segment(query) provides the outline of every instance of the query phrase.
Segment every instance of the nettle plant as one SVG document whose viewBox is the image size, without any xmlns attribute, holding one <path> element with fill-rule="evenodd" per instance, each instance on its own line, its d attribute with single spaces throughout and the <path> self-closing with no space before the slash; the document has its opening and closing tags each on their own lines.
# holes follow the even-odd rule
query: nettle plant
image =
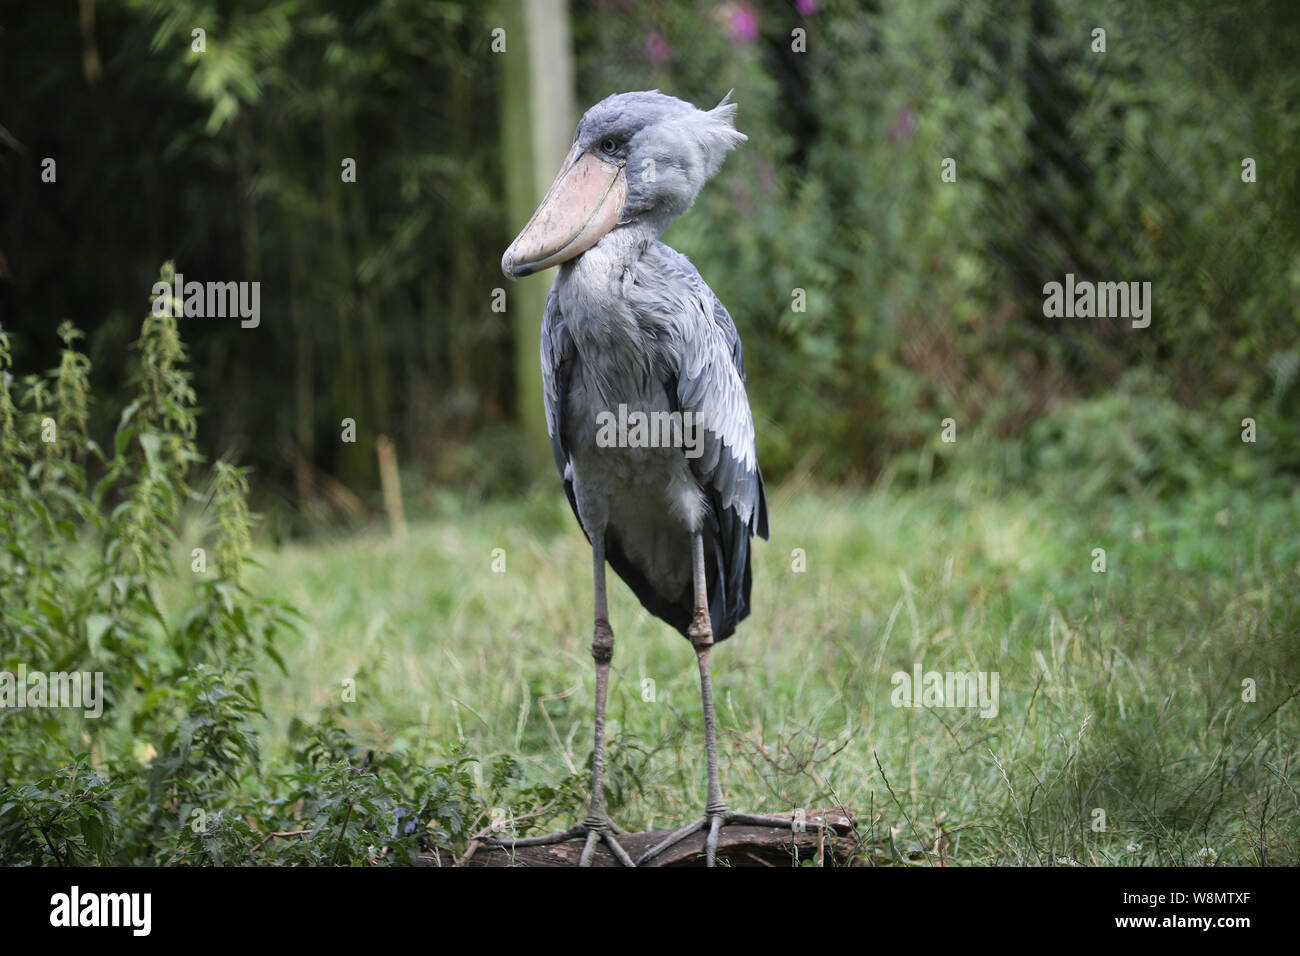
<svg viewBox="0 0 1300 956">
<path fill-rule="evenodd" d="M 268 767 L 253 726 L 263 719 L 257 664 L 268 657 L 284 668 L 274 646 L 278 635 L 295 627 L 299 615 L 284 602 L 254 594 L 242 583 L 255 518 L 247 508 L 247 474 L 224 460 L 207 469 L 196 449 L 196 400 L 172 302 L 146 316 L 137 343 L 132 399 L 121 412 L 109 449 L 89 435 L 91 363 L 76 347 L 81 334 L 66 321 L 57 332 L 65 346 L 57 369 L 15 379 L 10 338 L 0 329 L 0 671 L 22 695 L 19 673 L 102 675 L 102 715 L 93 719 L 79 706 L 0 706 L 0 864 L 409 863 L 422 844 L 461 845 L 483 813 L 466 757 L 456 753 L 451 765 L 417 769 L 401 757 L 364 755 L 328 713 L 317 725 L 299 725 L 287 756 Z M 201 548 L 181 549 L 180 531 L 196 512 L 204 528 Z M 175 270 L 169 262 L 160 275 L 169 285 Z"/>
</svg>

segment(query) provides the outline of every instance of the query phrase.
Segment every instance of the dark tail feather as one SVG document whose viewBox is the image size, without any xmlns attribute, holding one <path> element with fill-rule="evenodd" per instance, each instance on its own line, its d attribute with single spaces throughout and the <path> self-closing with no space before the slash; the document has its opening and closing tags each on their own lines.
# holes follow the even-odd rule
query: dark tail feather
<svg viewBox="0 0 1300 956">
<path fill-rule="evenodd" d="M 714 558 L 714 572 L 709 583 L 711 619 L 715 643 L 733 635 L 739 623 L 749 615 L 752 577 L 750 538 L 748 528 L 731 514 L 727 520 L 723 520 L 710 542 L 706 536 L 706 548 L 712 547 Z"/>
</svg>

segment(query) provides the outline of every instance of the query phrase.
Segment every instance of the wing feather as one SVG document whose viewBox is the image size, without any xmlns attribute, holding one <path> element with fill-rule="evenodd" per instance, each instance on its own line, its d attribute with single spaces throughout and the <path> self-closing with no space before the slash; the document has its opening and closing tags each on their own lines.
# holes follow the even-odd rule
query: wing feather
<svg viewBox="0 0 1300 956">
<path fill-rule="evenodd" d="M 682 340 L 678 343 L 679 366 L 675 371 L 675 391 L 682 412 L 692 412 L 701 424 L 702 453 L 689 463 L 710 503 L 713 565 L 709 575 L 711 608 L 715 641 L 729 636 L 749 611 L 751 580 L 750 538 L 756 534 L 765 539 L 769 534 L 766 496 L 756 452 L 755 431 L 747 394 L 743 348 L 734 322 L 722 303 L 685 257 L 661 243 L 657 249 L 676 274 L 674 286 L 691 290 L 685 302 L 675 304 L 685 312 L 671 325 Z"/>
<path fill-rule="evenodd" d="M 553 286 L 546 301 L 540 335 L 540 346 L 544 404 L 547 428 L 554 460 L 571 507 L 586 536 L 590 538 L 580 516 L 576 500 L 569 451 L 565 444 L 563 415 L 576 349 L 559 306 L 558 296 Z"/>
</svg>

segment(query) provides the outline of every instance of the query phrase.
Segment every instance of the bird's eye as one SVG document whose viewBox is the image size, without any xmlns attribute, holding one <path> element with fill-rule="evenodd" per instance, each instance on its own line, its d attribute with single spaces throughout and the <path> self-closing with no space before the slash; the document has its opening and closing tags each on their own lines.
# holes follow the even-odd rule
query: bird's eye
<svg viewBox="0 0 1300 956">
<path fill-rule="evenodd" d="M 614 154 L 618 148 L 617 142 L 611 138 L 606 138 L 601 144 L 602 151 L 608 154 Z"/>
</svg>

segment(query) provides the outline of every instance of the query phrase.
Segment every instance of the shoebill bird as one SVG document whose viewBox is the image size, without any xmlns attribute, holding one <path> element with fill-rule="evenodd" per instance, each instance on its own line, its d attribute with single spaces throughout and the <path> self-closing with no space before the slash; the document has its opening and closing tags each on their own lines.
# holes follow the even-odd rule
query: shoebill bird
<svg viewBox="0 0 1300 956">
<path fill-rule="evenodd" d="M 513 841 L 485 838 L 496 845 L 540 845 L 585 837 L 579 865 L 588 865 L 600 839 L 623 864 L 633 865 L 603 804 L 607 679 L 615 641 L 607 607 L 605 567 L 608 562 L 648 610 L 688 637 L 698 658 L 709 786 L 703 815 L 643 855 L 639 863 L 696 832 L 706 829 L 706 863 L 713 866 L 719 829 L 731 823 L 791 827 L 791 820 L 736 814 L 725 803 L 719 777 L 709 654 L 714 643 L 730 637 L 750 610 L 752 535 L 768 537 L 768 514 L 746 389 L 741 340 L 727 311 L 687 258 L 658 240 L 668 225 L 690 208 L 705 182 L 718 171 L 727 152 L 747 138 L 732 125 L 736 106 L 726 98 L 710 111 L 652 90 L 611 95 L 584 114 L 557 177 L 536 212 L 503 256 L 502 270 L 511 279 L 559 266 L 542 318 L 541 341 L 545 412 L 552 449 L 565 492 L 592 549 L 594 595 L 595 733 L 591 798 L 585 821 L 565 832 Z M 611 419 L 623 413 L 634 426 L 622 441 L 612 441 Z M 637 435 L 637 413 L 654 425 Z M 681 440 L 655 441 L 666 432 Z"/>
</svg>

